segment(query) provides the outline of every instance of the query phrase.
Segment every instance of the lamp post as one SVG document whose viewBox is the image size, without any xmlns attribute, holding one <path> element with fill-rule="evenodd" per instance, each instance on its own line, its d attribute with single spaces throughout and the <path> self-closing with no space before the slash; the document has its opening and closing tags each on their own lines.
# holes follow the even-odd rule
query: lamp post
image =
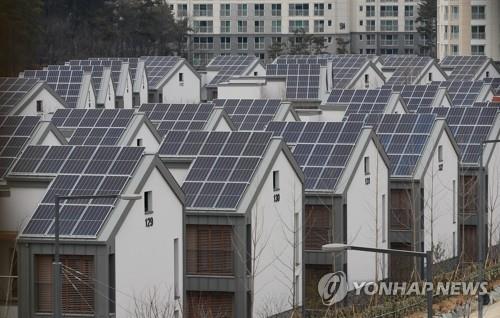
<svg viewBox="0 0 500 318">
<path fill-rule="evenodd" d="M 325 251 L 334 253 L 349 250 L 361 251 L 386 254 L 425 258 L 426 260 L 426 281 L 432 283 L 432 266 L 433 258 L 432 251 L 423 252 L 411 251 L 392 249 L 385 249 L 366 247 L 343 244 L 331 243 L 333 244 L 327 244 L 322 246 L 322 250 Z M 433 296 L 432 294 L 432 290 L 426 290 L 427 306 L 427 314 L 428 318 L 432 318 L 432 300 Z"/>
<path fill-rule="evenodd" d="M 54 234 L 55 238 L 54 245 L 53 280 L 53 287 L 54 299 L 53 308 L 54 318 L 62 318 L 61 299 L 61 280 L 60 275 L 61 271 L 60 252 L 60 244 L 59 240 L 60 234 L 60 201 L 63 200 L 102 199 L 117 199 L 119 198 L 123 200 L 139 200 L 142 196 L 133 194 L 129 195 L 83 195 L 63 196 L 55 194 L 55 213 Z"/>
<path fill-rule="evenodd" d="M 487 189 L 486 184 L 485 171 L 483 163 L 483 154 L 485 145 L 488 144 L 500 143 L 500 140 L 485 140 L 481 142 L 480 154 L 479 189 L 479 211 L 477 219 L 478 245 L 478 263 L 479 271 L 478 276 L 479 282 L 483 282 L 484 278 L 485 254 L 485 246 L 487 243 L 485 240 L 485 214 L 487 215 L 486 199 L 487 195 L 486 190 Z M 478 318 L 483 318 L 483 296 L 480 292 L 478 295 Z"/>
</svg>

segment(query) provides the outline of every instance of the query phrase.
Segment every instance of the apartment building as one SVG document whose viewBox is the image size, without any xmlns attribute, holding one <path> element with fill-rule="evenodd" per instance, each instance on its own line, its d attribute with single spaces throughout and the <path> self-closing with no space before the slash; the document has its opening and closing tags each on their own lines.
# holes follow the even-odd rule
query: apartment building
<svg viewBox="0 0 500 318">
<path fill-rule="evenodd" d="M 500 2 L 496 0 L 438 0 L 438 46 L 437 50 L 439 60 L 449 55 L 486 55 L 496 60 L 500 60 L 500 42 L 499 38 L 500 26 L 498 22 L 498 17 L 500 13 Z"/>
<path fill-rule="evenodd" d="M 325 39 L 326 52 L 335 53 L 339 46 L 348 52 L 374 54 L 419 53 L 420 38 L 416 31 L 416 20 L 419 0 L 342 0 L 312 1 L 311 0 L 266 2 L 261 0 L 252 0 L 244 3 L 234 0 L 212 1 L 204 0 L 193 2 L 185 0 L 167 0 L 171 5 L 174 15 L 179 19 L 186 19 L 193 30 L 190 40 L 190 59 L 195 67 L 205 66 L 214 56 L 221 54 L 253 54 L 264 60 L 271 58 L 266 51 L 273 43 L 286 43 L 296 30 L 303 30 L 308 34 L 324 35 Z"/>
</svg>

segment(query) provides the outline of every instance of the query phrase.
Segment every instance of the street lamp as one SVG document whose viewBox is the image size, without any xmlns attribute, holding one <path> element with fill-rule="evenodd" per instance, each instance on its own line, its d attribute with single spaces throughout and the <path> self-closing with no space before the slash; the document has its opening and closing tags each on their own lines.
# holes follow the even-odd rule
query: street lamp
<svg viewBox="0 0 500 318">
<path fill-rule="evenodd" d="M 60 201 L 63 200 L 108 199 L 119 199 L 131 201 L 142 199 L 141 195 L 134 194 L 114 195 L 80 195 L 62 196 L 55 194 L 55 217 L 54 230 L 55 242 L 54 246 L 53 279 L 54 307 L 53 310 L 55 318 L 61 318 L 61 283 L 60 279 L 61 267 L 59 247 L 60 226 L 60 222 L 59 218 L 60 214 Z"/>
<path fill-rule="evenodd" d="M 485 140 L 481 142 L 480 155 L 479 194 L 480 198 L 479 201 L 479 211 L 477 219 L 478 227 L 477 225 L 478 237 L 478 265 L 479 269 L 478 278 L 480 283 L 482 283 L 484 279 L 485 253 L 485 220 L 484 218 L 487 213 L 487 209 L 485 200 L 487 195 L 486 190 L 487 188 L 485 182 L 485 173 L 483 163 L 483 154 L 485 145 L 488 144 L 500 143 L 500 140 Z M 483 318 L 483 296 L 480 292 L 478 295 L 478 318 Z"/>
<path fill-rule="evenodd" d="M 345 251 L 350 250 L 361 251 L 386 254 L 407 256 L 425 258 L 426 260 L 426 281 L 432 283 L 432 266 L 433 258 L 432 251 L 423 252 L 411 251 L 392 249 L 385 249 L 366 247 L 335 243 L 331 243 L 322 246 L 322 250 L 328 252 L 336 253 Z M 432 318 L 433 313 L 432 312 L 432 289 L 426 291 L 427 301 L 427 314 L 428 318 Z"/>
</svg>

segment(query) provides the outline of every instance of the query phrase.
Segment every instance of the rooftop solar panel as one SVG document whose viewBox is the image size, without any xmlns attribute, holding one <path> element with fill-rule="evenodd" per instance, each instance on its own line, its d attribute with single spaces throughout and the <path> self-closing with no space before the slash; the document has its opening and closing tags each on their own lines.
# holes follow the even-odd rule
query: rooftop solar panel
<svg viewBox="0 0 500 318">
<path fill-rule="evenodd" d="M 388 89 L 358 90 L 344 90 L 334 89 L 330 94 L 327 102 L 331 104 L 347 105 L 345 116 L 355 113 L 383 113 L 385 110 L 391 96 L 392 91 Z"/>
<path fill-rule="evenodd" d="M 218 99 L 213 102 L 217 106 L 223 107 L 230 117 L 232 121 L 238 130 L 248 130 L 253 131 L 260 130 L 264 130 L 267 125 L 274 119 L 281 105 L 281 100 L 273 99 L 256 99 L 252 100 L 244 99 Z"/>
<path fill-rule="evenodd" d="M 148 83 L 149 87 L 157 89 L 162 80 L 166 77 L 173 68 L 182 58 L 175 56 L 146 56 L 140 58 L 144 60 L 148 78 Z"/>
<path fill-rule="evenodd" d="M 36 79 L 23 78 L 7 77 L 0 77 L 0 115 L 6 115 L 10 113 L 13 109 L 26 95 L 30 90 L 32 90 L 39 81 Z"/>
<path fill-rule="evenodd" d="M 213 87 L 222 82 L 226 82 L 233 77 L 236 76 L 244 75 L 245 72 L 249 67 L 251 65 L 257 61 L 257 58 L 254 56 L 226 55 L 222 55 L 214 58 L 206 67 L 218 71 L 217 75 L 208 83 L 207 87 Z"/>
<path fill-rule="evenodd" d="M 480 81 L 448 81 L 440 83 L 440 87 L 446 87 L 449 94 L 452 100 L 452 106 L 472 106 L 477 99 L 483 87 L 484 82 Z"/>
<path fill-rule="evenodd" d="M 29 146 L 17 161 L 12 171 L 12 175 L 56 175 L 49 187 L 45 196 L 23 231 L 23 235 L 46 236 L 53 235 L 55 195 L 117 195 L 121 193 L 132 174 L 142 155 L 144 148 L 136 147 L 86 147 L 64 146 Z M 61 224 L 61 236 L 75 236 L 96 237 L 106 220 L 115 203 L 116 199 L 96 199 L 92 200 L 67 200 L 61 202 L 60 218 Z M 63 168 L 69 166 L 73 167 L 70 169 Z"/>
<path fill-rule="evenodd" d="M 473 80 L 481 66 L 488 62 L 488 57 L 482 56 L 476 55 L 478 56 L 447 56 L 441 61 L 440 65 L 445 68 L 453 70 L 449 76 L 450 80 L 455 80 L 466 81 Z"/>
<path fill-rule="evenodd" d="M 439 83 L 435 82 L 428 85 L 401 85 L 395 84 L 393 85 L 387 84 L 382 87 L 385 89 L 391 89 L 392 91 L 399 92 L 406 104 L 408 109 L 411 111 L 415 111 L 422 107 L 432 107 L 435 99 L 439 90 Z"/>
<path fill-rule="evenodd" d="M 338 89 L 347 87 L 359 72 L 361 69 L 369 60 L 366 56 L 360 55 L 361 56 L 351 55 L 344 56 L 342 55 L 338 55 L 332 57 L 332 68 L 333 84 L 334 88 Z"/>
<path fill-rule="evenodd" d="M 286 77 L 286 99 L 298 100 L 317 99 L 319 98 L 320 79 L 320 64 L 268 64 L 266 71 L 267 76 L 282 76 Z"/>
<path fill-rule="evenodd" d="M 2 179 L 14 161 L 19 155 L 34 131 L 40 119 L 38 116 L 0 116 L 0 179 Z"/>
</svg>

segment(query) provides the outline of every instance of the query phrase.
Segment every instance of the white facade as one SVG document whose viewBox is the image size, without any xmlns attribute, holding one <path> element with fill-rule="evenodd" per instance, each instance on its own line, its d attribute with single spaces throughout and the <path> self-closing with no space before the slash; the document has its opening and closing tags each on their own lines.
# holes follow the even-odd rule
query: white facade
<svg viewBox="0 0 500 318">
<path fill-rule="evenodd" d="M 497 0 L 438 0 L 438 58 L 441 59 L 449 55 L 486 55 L 496 60 L 500 60 L 500 25 L 497 18 L 500 14 L 500 2 Z"/>
<path fill-rule="evenodd" d="M 201 99 L 201 80 L 199 76 L 192 68 L 187 65 L 187 62 L 183 61 L 181 66 L 175 70 L 172 74 L 169 74 L 169 78 L 161 89 L 162 93 L 162 103 L 199 103 Z"/>
<path fill-rule="evenodd" d="M 132 317 L 136 306 L 131 296 L 139 302 L 148 302 L 153 295 L 160 306 L 168 306 L 173 317 L 175 309 L 180 315 L 182 302 L 183 278 L 183 205 L 156 167 L 149 176 L 145 176 L 146 180 L 139 193 L 143 194 L 146 190 L 152 192 L 152 211 L 144 211 L 144 194 L 142 199 L 134 203 L 120 227 L 115 237 L 116 291 L 116 304 L 116 317 Z M 146 217 L 153 217 L 153 226 L 149 227 L 144 226 Z"/>
<path fill-rule="evenodd" d="M 50 89 L 49 90 L 44 84 L 37 92 L 32 95 L 28 93 L 23 99 L 19 105 L 14 108 L 12 115 L 31 116 L 40 115 L 53 114 L 56 110 L 61 109 L 66 107 L 62 99 L 59 98 L 57 94 Z M 37 104 L 41 103 L 42 112 L 37 112 Z"/>
</svg>

